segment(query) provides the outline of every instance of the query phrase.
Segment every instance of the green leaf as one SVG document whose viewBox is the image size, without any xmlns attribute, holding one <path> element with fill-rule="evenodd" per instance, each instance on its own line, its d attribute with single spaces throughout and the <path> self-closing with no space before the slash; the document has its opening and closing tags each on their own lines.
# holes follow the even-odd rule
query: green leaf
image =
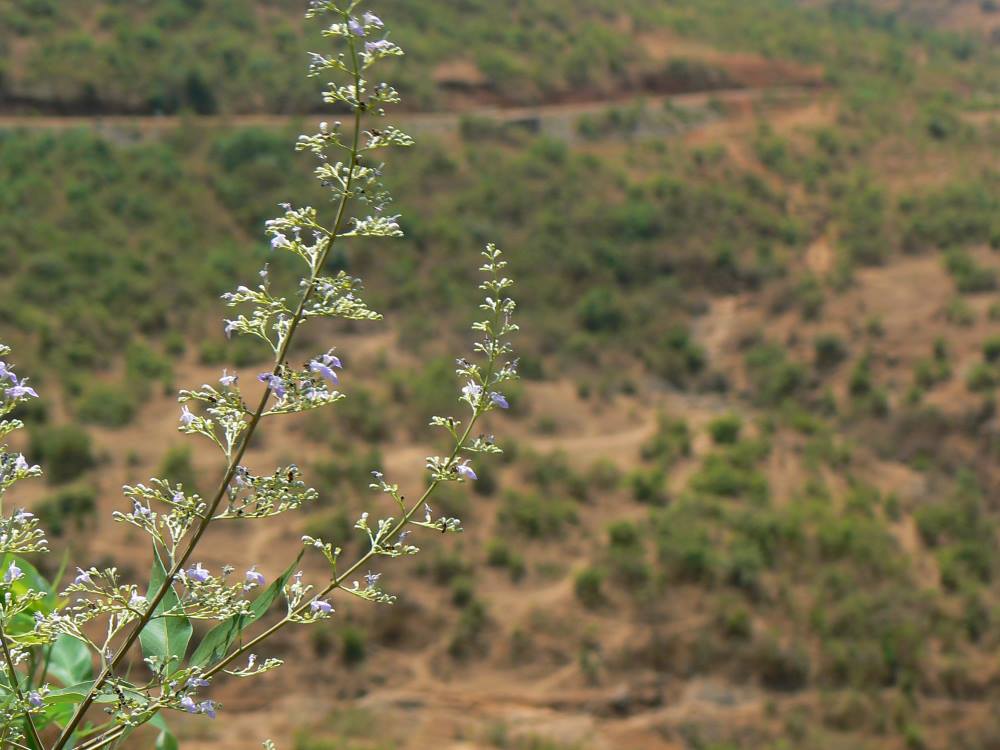
<svg viewBox="0 0 1000 750">
<path fill-rule="evenodd" d="M 156 741 L 155 746 L 156 750 L 179 750 L 179 743 L 176 737 L 169 728 L 166 722 L 161 715 L 157 714 L 150 720 L 150 724 L 160 729 L 161 731 Z"/>
<path fill-rule="evenodd" d="M 281 593 L 285 584 L 299 565 L 304 552 L 300 552 L 298 556 L 285 572 L 261 593 L 251 606 L 252 615 L 234 615 L 211 630 L 199 644 L 191 658 L 190 666 L 208 667 L 220 661 L 227 653 L 231 645 L 244 630 L 265 614 Z"/>
<path fill-rule="evenodd" d="M 86 698 L 93 684 L 93 680 L 89 680 L 74 685 L 49 691 L 45 696 L 46 703 L 80 703 Z M 120 688 L 126 695 L 138 699 L 147 697 L 134 687 L 118 683 Z M 116 702 L 119 698 L 113 693 L 101 693 L 95 698 L 94 702 L 99 704 Z"/>
<path fill-rule="evenodd" d="M 171 656 L 178 657 L 167 669 L 168 674 L 180 668 L 193 632 L 190 622 L 185 616 L 162 616 L 162 613 L 177 609 L 180 602 L 172 584 L 154 612 L 153 617 L 139 635 L 143 656 L 148 657 L 158 657 L 162 664 L 167 664 Z M 151 601 L 166 579 L 166 572 L 157 551 L 154 547 L 153 564 L 147 598 Z"/>
<path fill-rule="evenodd" d="M 80 703 L 84 700 L 92 687 L 93 681 L 92 680 L 70 685 L 70 686 L 50 691 L 45 697 L 46 704 Z"/>
<path fill-rule="evenodd" d="M 69 686 L 89 680 L 93 678 L 93 669 L 90 651 L 82 641 L 67 635 L 61 635 L 55 642 L 51 649 L 48 672 L 64 685 Z"/>
<path fill-rule="evenodd" d="M 17 566 L 23 573 L 22 577 L 11 584 L 11 591 L 17 596 L 24 596 L 28 590 L 38 591 L 47 595 L 44 599 L 32 605 L 27 611 L 29 612 L 40 611 L 47 614 L 52 612 L 55 608 L 57 601 L 52 585 L 33 565 L 21 558 L 10 554 L 5 554 L 0 562 L 0 575 L 5 574 L 11 563 L 16 562 Z"/>
</svg>

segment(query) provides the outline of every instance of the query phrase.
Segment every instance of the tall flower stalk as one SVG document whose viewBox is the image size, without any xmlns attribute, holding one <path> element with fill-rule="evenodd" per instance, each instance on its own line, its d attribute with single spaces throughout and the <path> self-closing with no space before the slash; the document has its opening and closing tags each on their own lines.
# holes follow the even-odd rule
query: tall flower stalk
<svg viewBox="0 0 1000 750">
<path fill-rule="evenodd" d="M 508 340 L 516 328 L 502 253 L 490 244 L 483 253 L 483 320 L 475 323 L 474 361 L 458 359 L 459 399 L 468 411 L 465 424 L 453 417 L 434 416 L 430 424 L 446 431 L 451 445 L 446 455 L 427 458 L 428 484 L 416 502 L 408 505 L 398 486 L 376 471 L 371 487 L 390 497 L 395 510 L 390 517 L 363 513 L 354 527 L 369 540 L 367 552 L 345 565 L 335 541 L 303 536 L 304 547 L 283 573 L 270 582 L 251 560 L 213 572 L 195 559 L 206 533 L 214 524 L 267 519 L 299 508 L 317 497 L 294 465 L 257 475 L 243 460 L 258 429 L 270 419 L 332 405 L 347 396 L 337 389 L 342 361 L 333 349 L 316 354 L 300 369 L 289 362 L 298 330 L 313 318 L 380 320 L 361 298 L 361 282 L 342 271 L 332 276 L 325 266 L 333 245 L 356 238 L 401 237 L 398 217 L 385 212 L 391 198 L 381 182 L 382 164 L 375 158 L 383 148 L 412 146 L 412 139 L 392 125 L 367 125 L 400 99 L 393 86 L 369 80 L 369 70 L 385 58 L 404 54 L 389 38 L 382 20 L 353 0 L 346 4 L 313 0 L 306 16 L 330 21 L 322 33 L 342 47 L 333 55 L 312 53 L 309 75 L 340 74 L 324 91 L 324 101 L 350 113 L 350 125 L 321 123 L 317 133 L 300 136 L 296 147 L 317 157 L 316 177 L 333 194 L 333 222 L 324 226 L 316 209 L 282 204 L 283 213 L 265 225 L 273 251 L 294 254 L 307 268 L 291 301 L 272 285 L 265 265 L 254 288 L 243 285 L 222 297 L 237 313 L 225 323 L 225 333 L 255 337 L 272 349 L 273 366 L 256 377 L 265 387 L 252 409 L 243 398 L 238 376 L 225 371 L 216 383 L 181 392 L 180 431 L 206 438 L 219 449 L 225 462 L 216 489 L 205 498 L 163 478 L 123 489 L 132 506 L 114 517 L 147 533 L 152 541 L 151 575 L 146 589 L 125 580 L 115 568 L 81 568 L 60 596 L 19 555 L 44 550 L 45 540 L 32 514 L 20 511 L 5 519 L 0 541 L 5 567 L 0 632 L 4 668 L 0 670 L 0 746 L 92 750 L 119 742 L 138 726 L 154 721 L 166 742 L 175 743 L 160 712 L 174 710 L 215 717 L 221 706 L 208 696 L 213 680 L 224 675 L 245 679 L 281 666 L 280 659 L 256 657 L 268 639 L 290 623 L 311 624 L 335 616 L 333 597 L 340 592 L 387 605 L 396 598 L 379 586 L 380 574 L 366 574 L 363 585 L 353 579 L 376 558 L 414 555 L 420 550 L 408 540 L 413 529 L 460 532 L 460 519 L 435 515 L 429 503 L 441 483 L 475 481 L 471 459 L 477 454 L 501 452 L 492 439 L 474 433 L 482 415 L 508 406 L 502 386 L 517 375 Z M 0 360 L 1 418 L 37 393 Z M 4 448 L 0 455 L 0 498 L 14 482 L 41 472 Z M 304 551 L 319 550 L 328 565 L 327 578 L 310 585 L 297 570 Z M 254 634 L 252 626 L 283 599 L 286 612 L 272 626 Z M 216 623 L 192 649 L 194 619 Z M 98 702 L 110 719 L 96 725 L 87 723 Z M 124 669 L 139 647 L 146 669 Z M 0 420 L 0 438 L 22 425 Z"/>
</svg>

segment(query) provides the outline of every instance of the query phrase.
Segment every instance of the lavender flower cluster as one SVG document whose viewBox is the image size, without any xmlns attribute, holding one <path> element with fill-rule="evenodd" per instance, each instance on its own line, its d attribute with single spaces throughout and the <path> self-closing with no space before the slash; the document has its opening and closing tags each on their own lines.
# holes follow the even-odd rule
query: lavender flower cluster
<svg viewBox="0 0 1000 750">
<path fill-rule="evenodd" d="M 388 238 L 401 236 L 399 217 L 385 213 L 391 199 L 381 180 L 384 166 L 372 156 L 383 148 L 412 145 L 412 138 L 391 125 L 365 126 L 400 98 L 390 84 L 369 81 L 368 70 L 383 58 L 402 55 L 379 15 L 358 9 L 362 0 L 312 0 L 306 17 L 328 19 L 323 35 L 339 43 L 340 53 L 311 55 L 308 75 L 340 74 L 325 90 L 323 99 L 351 112 L 350 124 L 322 122 L 316 134 L 300 136 L 296 146 L 317 158 L 316 177 L 332 194 L 335 210 L 331 223 L 322 224 L 317 209 L 281 204 L 282 213 L 265 224 L 272 251 L 290 253 L 304 263 L 305 273 L 294 290 L 275 289 L 265 265 L 254 288 L 242 284 L 221 299 L 238 312 L 224 322 L 224 334 L 250 336 L 268 344 L 274 365 L 255 377 L 265 388 L 255 404 L 245 401 L 238 374 L 225 369 L 215 383 L 180 392 L 179 431 L 204 438 L 222 453 L 221 475 L 214 491 L 205 496 L 163 478 L 122 488 L 129 505 L 113 517 L 151 537 L 153 551 L 149 581 L 135 582 L 115 567 L 80 567 L 61 593 L 23 558 L 46 550 L 46 539 L 34 515 L 21 508 L 6 514 L 4 496 L 20 480 L 41 475 L 41 469 L 0 443 L 0 728 L 0 746 L 52 750 L 96 750 L 118 744 L 140 726 L 152 723 L 162 732 L 156 747 L 178 747 L 164 717 L 174 710 L 214 719 L 223 708 L 210 694 L 217 679 L 251 677 L 281 667 L 281 659 L 257 656 L 272 636 L 290 624 L 312 624 L 335 616 L 334 596 L 346 593 L 374 603 L 391 604 L 396 597 L 381 586 L 383 573 L 370 571 L 376 561 L 417 554 L 420 549 L 409 541 L 414 531 L 460 532 L 461 519 L 435 515 L 430 502 L 441 483 L 476 481 L 475 456 L 501 452 L 492 437 L 475 433 L 478 422 L 488 412 L 509 407 L 503 386 L 518 375 L 508 338 L 517 330 L 502 253 L 490 244 L 483 253 L 483 319 L 474 323 L 474 359 L 457 359 L 456 399 L 466 412 L 465 418 L 434 416 L 430 423 L 448 433 L 448 451 L 426 459 L 429 481 L 413 503 L 384 474 L 374 471 L 371 488 L 388 497 L 390 512 L 371 511 L 361 514 L 354 527 L 368 542 L 365 553 L 347 563 L 335 541 L 306 536 L 297 555 L 282 572 L 268 577 L 252 560 L 211 570 L 197 557 L 208 527 L 222 522 L 243 523 L 293 511 L 318 499 L 294 464 L 259 473 L 243 460 L 252 438 L 271 419 L 332 405 L 348 396 L 338 389 L 344 364 L 334 348 L 314 355 L 298 368 L 288 360 L 298 330 L 315 318 L 380 321 L 363 300 L 361 281 L 342 272 L 329 276 L 325 263 L 334 245 L 357 237 Z M 39 394 L 8 363 L 9 348 L 0 345 L 0 442 L 23 425 L 12 413 Z M 323 556 L 327 573 L 310 583 L 299 566 L 310 549 Z M 284 613 L 266 629 L 258 625 L 265 614 L 282 607 Z M 212 624 L 202 638 L 195 639 L 195 620 Z"/>
</svg>

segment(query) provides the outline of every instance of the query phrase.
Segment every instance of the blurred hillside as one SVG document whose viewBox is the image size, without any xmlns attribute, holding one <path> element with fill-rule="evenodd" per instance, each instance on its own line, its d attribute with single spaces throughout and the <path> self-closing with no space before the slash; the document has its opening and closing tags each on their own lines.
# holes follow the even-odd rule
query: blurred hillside
<svg viewBox="0 0 1000 750">
<path fill-rule="evenodd" d="M 270 735 L 299 750 L 418 748 L 538 750 L 805 748 L 986 750 L 1000 744 L 999 557 L 1000 174 L 1000 9 L 990 0 L 539 0 L 527 2 L 385 0 L 376 7 L 410 54 L 397 76 L 418 146 L 386 166 L 407 239 L 346 247 L 330 264 L 364 278 L 386 325 L 315 330 L 302 353 L 337 343 L 344 358 L 346 401 L 330 414 L 287 421 L 249 451 L 253 467 L 298 461 L 322 495 L 308 516 L 240 535 L 220 530 L 203 562 L 214 566 L 245 555 L 271 574 L 284 567 L 304 530 L 358 551 L 351 520 L 374 503 L 367 472 L 381 465 L 406 487 L 417 488 L 429 436 L 425 421 L 453 404 L 452 361 L 467 341 L 477 247 L 493 239 L 509 254 L 522 308 L 523 376 L 509 417 L 489 425 L 510 449 L 471 489 L 449 491 L 434 505 L 466 522 L 459 541 L 428 539 L 418 559 L 385 567 L 386 588 L 407 591 L 394 609 L 339 605 L 338 618 L 311 638 L 292 632 L 273 648 L 292 663 L 249 692 L 219 685 L 224 714 L 215 725 L 180 721 L 185 747 L 245 748 Z M 318 88 L 303 76 L 305 51 L 322 47 L 291 4 L 269 0 L 160 0 L 156 2 L 9 0 L 0 14 L 0 335 L 47 398 L 31 422 L 30 456 L 46 464 L 51 481 L 23 497 L 76 557 L 114 559 L 137 576 L 148 565 L 135 539 L 109 521 L 121 485 L 160 472 L 195 486 L 211 484 L 219 468 L 176 434 L 175 388 L 208 381 L 234 362 L 250 382 L 262 352 L 223 337 L 218 293 L 248 279 L 267 260 L 277 281 L 292 278 L 261 236 L 262 223 L 282 200 L 323 205 L 293 138 L 314 126 Z"/>
</svg>

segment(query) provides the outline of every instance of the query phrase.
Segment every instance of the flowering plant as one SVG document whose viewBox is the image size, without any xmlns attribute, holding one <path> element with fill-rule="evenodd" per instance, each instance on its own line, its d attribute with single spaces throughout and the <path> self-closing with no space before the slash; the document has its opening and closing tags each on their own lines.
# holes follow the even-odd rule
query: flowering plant
<svg viewBox="0 0 1000 750">
<path fill-rule="evenodd" d="M 427 458 L 428 484 L 412 504 L 386 476 L 374 471 L 371 488 L 388 496 L 392 515 L 364 512 L 354 527 L 369 540 L 366 553 L 346 563 L 335 541 L 303 536 L 303 548 L 285 570 L 271 580 L 251 561 L 213 571 L 198 561 L 199 546 L 211 526 L 220 523 L 245 523 L 293 511 L 318 497 L 294 465 L 259 474 L 243 462 L 248 445 L 266 420 L 335 404 L 348 396 L 338 389 L 342 361 L 333 349 L 315 355 L 300 369 L 289 360 L 298 329 L 314 318 L 379 321 L 361 297 L 361 281 L 342 272 L 329 276 L 326 260 L 335 244 L 354 237 L 400 237 L 399 217 L 385 214 L 390 198 L 381 181 L 382 165 L 375 159 L 382 148 L 413 145 L 412 139 L 393 126 L 366 124 L 400 99 L 393 86 L 369 81 L 367 72 L 384 58 L 403 55 L 376 14 L 359 10 L 360 1 L 312 0 L 306 17 L 331 20 L 322 34 L 341 43 L 338 55 L 312 54 L 309 75 L 340 73 L 347 81 L 329 83 L 323 100 L 351 113 L 350 125 L 321 123 L 316 134 L 300 136 L 297 147 L 317 157 L 316 177 L 332 192 L 336 212 L 331 223 L 322 225 L 319 210 L 289 205 L 265 226 L 273 251 L 294 254 L 306 268 L 294 297 L 272 284 L 265 266 L 255 287 L 240 286 L 222 299 L 237 312 L 225 324 L 225 333 L 257 337 L 272 350 L 273 366 L 256 377 L 265 387 L 255 407 L 245 402 L 237 375 L 225 369 L 217 383 L 181 391 L 180 432 L 208 439 L 223 455 L 222 475 L 213 493 L 203 497 L 163 478 L 123 488 L 130 505 L 113 517 L 146 533 L 152 541 L 151 575 L 145 586 L 130 580 L 115 568 L 78 567 L 72 581 L 59 592 L 21 556 L 46 551 L 45 536 L 34 515 L 23 510 L 4 515 L 3 496 L 19 480 L 41 475 L 41 469 L 0 445 L 0 747 L 93 750 L 118 744 L 139 726 L 152 722 L 161 732 L 157 747 L 177 747 L 163 715 L 179 711 L 215 718 L 221 706 L 210 697 L 212 684 L 223 677 L 249 678 L 281 666 L 280 659 L 258 656 L 271 636 L 291 623 L 310 625 L 335 616 L 334 598 L 339 592 L 386 605 L 395 598 L 380 585 L 380 572 L 356 576 L 378 559 L 415 555 L 419 550 L 409 536 L 415 529 L 460 532 L 460 519 L 436 515 L 429 502 L 441 483 L 475 481 L 474 456 L 501 452 L 492 437 L 475 434 L 477 422 L 489 411 L 508 408 L 502 385 L 518 376 L 508 340 L 516 328 L 502 253 L 490 244 L 482 254 L 484 319 L 475 323 L 474 360 L 457 359 L 458 398 L 467 412 L 464 424 L 455 417 L 433 416 L 430 424 L 446 431 L 450 446 L 445 455 Z M 39 394 L 5 362 L 10 350 L 0 345 L 0 440 L 24 425 L 10 413 Z M 321 581 L 307 582 L 298 568 L 303 554 L 312 549 L 323 556 L 329 572 Z M 283 607 L 283 614 L 265 630 L 255 626 L 265 614 Z M 215 623 L 199 642 L 193 642 L 195 620 Z"/>
</svg>

